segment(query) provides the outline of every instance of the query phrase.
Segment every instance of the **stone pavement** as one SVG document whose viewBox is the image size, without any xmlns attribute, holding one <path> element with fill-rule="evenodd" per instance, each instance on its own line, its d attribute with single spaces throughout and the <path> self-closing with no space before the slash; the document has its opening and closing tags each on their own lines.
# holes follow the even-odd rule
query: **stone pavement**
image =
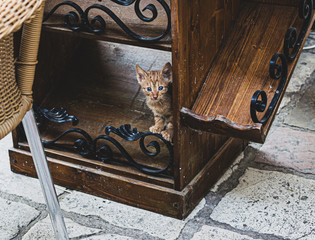
<svg viewBox="0 0 315 240">
<path fill-rule="evenodd" d="M 303 52 L 289 86 L 270 133 L 264 145 L 256 144 L 250 144 L 200 203 L 187 219 L 182 221 L 78 192 L 65 189 L 57 186 L 60 203 L 65 216 L 66 225 L 71 239 L 108 240 L 153 240 L 157 239 L 178 240 L 241 240 L 263 239 L 267 240 L 286 239 L 315 240 L 315 55 L 315 50 L 308 50 Z M 22 239 L 26 240 L 43 239 L 54 239 L 50 222 L 46 209 L 38 180 L 14 174 L 10 170 L 7 149 L 12 145 L 10 136 L 0 141 L 0 240 L 11 239 Z M 315 44 L 315 40 L 309 39 L 307 45 Z"/>
</svg>

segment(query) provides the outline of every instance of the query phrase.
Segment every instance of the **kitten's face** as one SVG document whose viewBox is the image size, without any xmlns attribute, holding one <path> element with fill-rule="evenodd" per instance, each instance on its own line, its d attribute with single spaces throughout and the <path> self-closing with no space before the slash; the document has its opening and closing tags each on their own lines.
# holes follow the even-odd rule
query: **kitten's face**
<svg viewBox="0 0 315 240">
<path fill-rule="evenodd" d="M 137 65 L 136 68 L 137 77 L 138 81 L 141 86 L 143 91 L 147 97 L 154 101 L 158 101 L 167 93 L 169 86 L 169 85 L 172 80 L 172 71 L 171 64 L 167 63 L 163 68 L 161 71 L 149 71 L 147 72 L 142 69 Z"/>
</svg>

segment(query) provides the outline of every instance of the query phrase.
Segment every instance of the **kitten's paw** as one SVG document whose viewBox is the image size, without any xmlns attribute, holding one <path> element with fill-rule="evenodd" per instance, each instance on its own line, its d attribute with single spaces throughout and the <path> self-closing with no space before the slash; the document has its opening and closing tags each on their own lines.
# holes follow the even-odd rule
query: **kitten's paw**
<svg viewBox="0 0 315 240">
<path fill-rule="evenodd" d="M 163 129 L 164 128 L 161 128 L 157 126 L 153 125 L 155 126 L 151 126 L 149 129 L 150 132 L 155 133 L 161 133 Z"/>
<path fill-rule="evenodd" d="M 166 131 L 162 131 L 161 133 L 163 138 L 168 141 L 171 142 L 172 142 L 172 137 L 170 133 L 165 130 Z"/>
</svg>

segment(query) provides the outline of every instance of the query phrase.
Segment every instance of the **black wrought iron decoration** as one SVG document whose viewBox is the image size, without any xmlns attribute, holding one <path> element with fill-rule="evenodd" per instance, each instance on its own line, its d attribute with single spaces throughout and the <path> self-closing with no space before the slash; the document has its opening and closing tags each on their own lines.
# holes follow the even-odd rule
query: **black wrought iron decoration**
<svg viewBox="0 0 315 240">
<path fill-rule="evenodd" d="M 298 53 L 301 47 L 312 19 L 313 4 L 313 0 L 300 0 L 299 13 L 300 18 L 305 20 L 301 31 L 298 37 L 296 28 L 290 27 L 287 31 L 285 36 L 283 54 L 277 53 L 273 56 L 270 62 L 270 66 L 269 71 L 270 77 L 274 79 L 280 79 L 280 82 L 273 98 L 270 103 L 267 110 L 266 110 L 268 98 L 266 92 L 262 90 L 257 90 L 254 94 L 251 100 L 250 109 L 251 117 L 253 122 L 257 123 L 266 124 L 271 115 L 274 110 L 279 99 L 282 93 L 286 83 L 288 72 L 288 63 L 294 60 Z M 266 111 L 266 112 L 260 121 L 257 116 L 257 112 L 263 112 Z M 280 64 L 277 63 L 278 59 L 280 59 Z"/>
<path fill-rule="evenodd" d="M 298 37 L 297 29 L 293 27 L 290 27 L 287 31 L 285 37 L 284 44 L 284 48 L 283 50 L 286 57 L 289 62 L 293 61 L 297 55 L 302 45 L 302 43 L 305 37 L 310 24 L 312 19 L 313 4 L 313 0 L 301 0 L 299 10 L 299 17 L 305 20 L 302 28 Z"/>
<path fill-rule="evenodd" d="M 78 118 L 74 116 L 69 115 L 65 109 L 61 108 L 57 109 L 58 108 L 53 108 L 49 110 L 44 108 L 39 107 L 38 105 L 34 103 L 33 106 L 37 123 L 40 126 L 44 120 L 45 119 L 57 123 L 71 122 L 73 126 L 76 126 L 79 122 Z"/>
<path fill-rule="evenodd" d="M 45 147 L 57 146 L 59 140 L 70 134 L 76 133 L 82 136 L 74 141 L 73 145 L 75 152 L 86 158 L 96 159 L 103 162 L 108 162 L 113 160 L 113 152 L 110 146 L 107 144 L 100 145 L 99 142 L 104 141 L 113 144 L 127 160 L 132 165 L 141 171 L 148 174 L 159 174 L 167 171 L 173 164 L 173 146 L 159 134 L 157 134 L 150 132 L 140 132 L 135 128 L 132 129 L 128 123 L 117 128 L 108 125 L 105 129 L 105 134 L 97 137 L 93 140 L 91 136 L 85 131 L 79 128 L 72 128 L 64 132 L 53 140 L 49 141 L 42 140 Z M 161 148 L 159 142 L 154 140 L 145 145 L 145 139 L 150 136 L 160 140 L 164 143 L 168 150 L 170 159 L 167 165 L 161 169 L 154 169 L 136 162 L 117 140 L 109 135 L 114 134 L 127 141 L 139 141 L 139 145 L 142 152 L 147 156 L 155 157 L 159 155 Z M 69 115 L 65 109 L 61 108 L 54 108 L 50 110 L 40 107 L 34 103 L 33 107 L 35 114 L 37 123 L 41 124 L 45 119 L 57 123 L 71 122 L 73 126 L 77 125 L 79 121 L 77 117 Z"/>
<path fill-rule="evenodd" d="M 51 141 L 43 141 L 44 146 L 48 147 L 53 146 L 63 137 L 72 133 L 76 133 L 81 135 L 82 137 L 75 140 L 73 145 L 75 151 L 82 156 L 88 158 L 96 159 L 103 162 L 107 162 L 113 159 L 113 152 L 111 148 L 108 144 L 104 144 L 98 147 L 98 142 L 103 141 L 112 143 L 121 153 L 127 160 L 130 164 L 138 169 L 143 172 L 149 174 L 159 174 L 167 171 L 173 164 L 173 148 L 170 142 L 166 141 L 160 134 L 156 134 L 149 132 L 140 132 L 135 128 L 132 129 L 130 125 L 126 124 L 121 126 L 117 128 L 111 126 L 105 127 L 105 135 L 101 135 L 97 137 L 93 140 L 91 136 L 85 131 L 79 128 L 72 128 L 66 131 L 59 136 L 55 139 Z M 160 153 L 160 144 L 156 141 L 151 141 L 149 144 L 145 145 L 145 138 L 149 136 L 155 137 L 163 142 L 166 146 L 169 152 L 170 158 L 169 162 L 165 168 L 159 169 L 154 169 L 143 165 L 136 162 L 116 139 L 110 136 L 111 133 L 114 134 L 127 141 L 139 141 L 139 145 L 141 150 L 145 155 L 155 157 Z M 152 151 L 148 150 L 153 147 Z"/>
<path fill-rule="evenodd" d="M 106 28 L 106 23 L 103 17 L 98 15 L 89 21 L 89 12 L 93 9 L 98 9 L 103 11 L 109 16 L 119 25 L 121 29 L 134 39 L 145 42 L 156 42 L 164 38 L 169 34 L 171 27 L 171 13 L 170 8 L 167 3 L 163 0 L 155 0 L 160 4 L 161 4 L 166 13 L 167 17 L 167 25 L 165 31 L 161 35 L 154 37 L 149 37 L 141 36 L 134 32 L 124 23 L 107 7 L 103 5 L 99 4 L 94 4 L 90 6 L 84 11 L 79 5 L 72 1 L 65 1 L 61 2 L 54 7 L 44 18 L 44 22 L 48 20 L 50 16 L 54 14 L 57 9 L 62 6 L 69 6 L 75 9 L 77 12 L 71 11 L 64 16 L 64 22 L 66 26 L 70 29 L 74 31 L 87 31 L 93 33 L 103 33 Z M 109 0 L 123 6 L 131 6 L 134 2 L 134 9 L 136 14 L 139 19 L 145 22 L 153 22 L 157 18 L 158 14 L 158 10 L 154 4 L 149 4 L 140 11 L 140 4 L 141 0 Z M 151 17 L 147 17 L 142 13 L 147 10 L 150 11 L 152 15 Z M 98 22 L 99 26 L 97 28 L 96 26 Z"/>
<path fill-rule="evenodd" d="M 257 90 L 254 94 L 251 100 L 250 109 L 251 117 L 254 123 L 259 123 L 264 124 L 267 122 L 275 108 L 278 101 L 284 88 L 287 79 L 288 69 L 287 61 L 285 55 L 280 53 L 275 53 L 270 62 L 270 66 L 269 71 L 270 77 L 274 79 L 280 79 L 280 82 L 273 98 L 271 101 L 265 114 L 261 120 L 258 120 L 257 116 L 257 112 L 265 112 L 267 105 L 267 95 L 265 91 L 261 90 Z M 281 63 L 277 64 L 279 58 Z M 257 99 L 261 98 L 261 100 Z"/>
</svg>

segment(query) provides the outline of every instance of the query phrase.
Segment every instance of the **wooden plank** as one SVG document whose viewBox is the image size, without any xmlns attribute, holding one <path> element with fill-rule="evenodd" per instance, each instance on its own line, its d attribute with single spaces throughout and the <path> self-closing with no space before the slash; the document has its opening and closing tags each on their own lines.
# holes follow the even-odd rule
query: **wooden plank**
<svg viewBox="0 0 315 240">
<path fill-rule="evenodd" d="M 59 153 L 49 150 L 48 153 L 48 162 L 54 183 L 69 188 L 91 194 L 155 212 L 180 219 L 187 217 L 188 215 L 205 195 L 229 165 L 232 160 L 244 149 L 243 141 L 239 139 L 229 139 L 189 184 L 182 191 L 178 191 L 162 186 L 156 185 L 153 181 L 150 183 L 129 177 L 119 175 L 119 174 L 106 172 L 106 169 L 98 169 L 99 163 L 82 163 L 87 160 L 76 161 L 74 157 L 72 162 L 65 159 L 68 157 L 63 153 Z M 31 154 L 27 151 L 16 149 L 10 149 L 9 153 L 10 157 L 10 164 L 13 172 L 33 177 L 37 177 Z"/>
<path fill-rule="evenodd" d="M 222 50 L 218 56 L 193 107 L 191 113 L 187 108 L 182 110 L 182 117 L 189 122 L 190 126 L 200 130 L 204 130 L 236 137 L 242 137 L 254 141 L 263 142 L 276 112 L 276 108 L 265 127 L 260 124 L 253 124 L 250 113 L 250 105 L 251 99 L 256 90 L 264 90 L 268 96 L 268 107 L 277 88 L 279 80 L 272 80 L 269 76 L 269 63 L 273 55 L 278 52 L 282 52 L 284 35 L 290 26 L 295 26 L 300 30 L 304 20 L 298 19 L 298 8 L 292 7 L 249 3 L 244 7 L 236 24 L 232 31 L 228 41 L 222 46 Z M 289 64 L 287 85 L 293 71 L 298 58 L 296 58 L 293 63 Z M 259 113 L 257 118 L 261 119 L 264 113 Z M 285 90 L 285 88 L 277 105 L 278 107 Z M 194 117 L 196 122 L 192 123 Z"/>
<path fill-rule="evenodd" d="M 92 168 L 101 171 L 114 174 L 118 176 L 122 176 L 160 186 L 169 188 L 174 190 L 174 181 L 172 178 L 165 176 L 155 176 L 146 174 L 139 171 L 130 166 L 126 165 L 116 164 L 113 162 L 104 163 L 96 160 L 84 158 L 77 154 L 69 152 L 57 150 L 53 149 L 45 148 L 45 152 L 47 157 L 60 160 L 66 162 L 76 164 L 82 166 Z M 19 142 L 18 149 L 25 151 L 30 152 L 29 145 L 25 142 Z"/>
<path fill-rule="evenodd" d="M 277 4 L 282 5 L 293 6 L 297 7 L 299 5 L 300 1 L 294 0 L 246 0 L 244 1 L 251 2 L 263 3 L 272 4 Z"/>
<path fill-rule="evenodd" d="M 135 40 L 128 36 L 123 35 L 123 37 L 121 33 L 107 31 L 107 33 L 106 34 L 98 35 L 92 33 L 84 32 L 73 32 L 72 30 L 68 29 L 63 26 L 54 24 L 43 24 L 43 32 L 62 33 L 68 36 L 74 36 L 78 38 L 93 39 L 103 41 L 118 43 L 126 44 L 130 45 L 143 47 L 153 49 L 168 51 L 172 51 L 171 46 L 171 41 L 164 42 L 158 43 L 148 43 L 142 42 Z"/>
<path fill-rule="evenodd" d="M 262 124 L 255 124 L 241 125 L 237 123 L 232 121 L 221 115 L 217 115 L 212 117 L 209 117 L 197 114 L 191 110 L 187 108 L 182 108 L 181 113 L 182 121 L 190 128 L 201 131 L 209 132 L 219 134 L 226 136 L 237 137 L 237 138 L 248 139 L 255 142 L 262 143 L 265 141 L 266 136 L 263 132 L 263 128 Z"/>
<path fill-rule="evenodd" d="M 297 0 L 246 0 L 244 1 L 253 2 L 263 3 L 272 4 L 276 4 L 280 5 L 293 6 L 297 7 L 299 6 L 301 1 Z M 315 9 L 315 4 L 314 7 Z"/>
<path fill-rule="evenodd" d="M 97 9 L 92 9 L 89 13 L 89 20 L 90 20 L 99 15 L 103 18 L 106 23 L 106 28 L 104 32 L 100 34 L 88 33 L 87 31 L 75 32 L 67 28 L 64 24 L 64 16 L 71 11 L 78 13 L 72 6 L 64 5 L 59 7 L 55 13 L 44 23 L 45 28 L 44 29 L 48 31 L 69 33 L 78 37 L 91 38 L 106 41 L 123 43 L 133 45 L 171 51 L 171 35 L 170 33 L 156 44 L 142 42 L 134 39 L 123 31 L 119 26 L 109 15 L 102 11 Z M 155 37 L 161 35 L 167 29 L 167 15 L 161 4 L 147 0 L 140 1 L 140 10 L 143 15 L 150 18 L 152 14 L 149 10 L 141 11 L 143 9 L 149 4 L 153 4 L 156 8 L 158 14 L 155 20 L 151 22 L 142 21 L 135 12 L 134 7 L 135 3 L 129 6 L 122 6 L 111 1 L 103 1 L 93 0 L 89 1 L 81 0 L 76 0 L 75 3 L 81 7 L 84 12 L 89 7 L 96 4 L 104 6 L 111 10 L 129 29 L 140 36 L 149 37 Z M 53 7 L 62 2 L 62 0 L 47 0 L 45 7 L 45 17 L 53 8 Z M 165 1 L 170 7 L 170 0 Z M 81 21 L 79 16 L 79 22 Z"/>
<path fill-rule="evenodd" d="M 185 200 L 188 206 L 184 205 L 188 210 L 192 210 L 196 204 L 198 204 L 201 199 L 200 197 L 208 193 L 209 186 L 215 183 L 219 179 L 221 175 L 230 165 L 237 156 L 243 151 L 245 147 L 244 142 L 240 139 L 230 138 L 214 156 L 195 177 L 185 188 L 182 192 L 189 190 L 189 194 L 184 195 L 188 197 Z"/>
<path fill-rule="evenodd" d="M 64 73 L 65 69 L 67 69 L 69 64 L 72 60 L 74 55 L 81 44 L 81 40 L 73 35 L 71 36 L 66 36 L 62 34 L 50 34 L 46 32 L 41 32 L 41 39 L 39 48 L 38 59 L 39 62 L 36 69 L 36 73 L 33 88 L 34 90 L 33 97 L 38 103 L 44 100 L 49 92 L 53 89 L 56 82 Z"/>
<path fill-rule="evenodd" d="M 228 1 L 218 0 L 214 1 L 200 0 L 191 1 L 187 0 L 174 0 L 172 3 L 172 55 L 174 76 L 173 83 L 175 91 L 173 96 L 174 110 L 174 127 L 175 131 L 174 140 L 174 150 L 175 170 L 174 174 L 176 189 L 183 189 L 207 163 L 228 138 L 203 132 L 204 133 L 197 133 L 186 127 L 180 122 L 180 109 L 183 107 L 191 107 L 195 100 L 219 48 L 225 36 L 228 32 L 228 28 L 238 12 L 239 5 L 239 1 Z M 229 16 L 232 8 L 233 17 Z"/>
<path fill-rule="evenodd" d="M 63 186 L 67 188 L 76 190 L 102 197 L 130 205 L 142 208 L 169 216 L 183 219 L 183 193 L 167 188 L 147 183 L 137 180 L 109 173 L 92 168 L 73 163 L 71 163 L 56 159 L 48 158 L 48 163 L 54 183 Z M 12 171 L 36 178 L 37 176 L 30 152 L 23 151 L 14 149 L 9 151 L 11 162 L 11 167 Z"/>
</svg>

